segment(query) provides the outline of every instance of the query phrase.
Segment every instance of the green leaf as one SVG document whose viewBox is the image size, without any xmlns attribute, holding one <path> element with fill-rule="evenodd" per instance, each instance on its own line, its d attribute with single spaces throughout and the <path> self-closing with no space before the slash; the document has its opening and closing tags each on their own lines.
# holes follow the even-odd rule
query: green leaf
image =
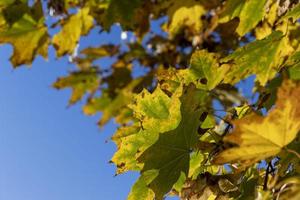
<svg viewBox="0 0 300 200">
<path fill-rule="evenodd" d="M 297 52 L 296 52 L 291 56 L 287 62 L 288 67 L 289 66 L 288 70 L 289 76 L 292 80 L 300 80 L 300 51 L 299 51 Z"/>
<path fill-rule="evenodd" d="M 173 186 L 179 178 L 182 172 L 187 176 L 189 172 L 190 153 L 192 148 L 198 140 L 197 130 L 200 124 L 199 118 L 202 112 L 201 103 L 206 97 L 206 93 L 198 90 L 192 84 L 187 88 L 185 88 L 184 94 L 180 99 L 182 103 L 181 110 L 181 120 L 177 128 L 175 129 L 159 135 L 159 139 L 142 154 L 138 159 L 138 161 L 144 164 L 142 171 L 142 174 L 150 170 L 156 169 L 160 172 L 157 177 L 149 184 L 149 188 L 154 191 L 156 199 L 161 200 L 166 193 L 170 191 Z"/>
<path fill-rule="evenodd" d="M 190 61 L 190 67 L 186 69 L 180 70 L 175 70 L 171 68 L 168 70 L 161 70 L 159 73 L 159 80 L 163 81 L 162 86 L 163 88 L 171 91 L 178 87 L 182 82 L 187 85 L 191 83 L 195 84 L 197 88 L 207 90 L 212 90 L 223 80 L 226 73 L 229 69 L 229 65 L 223 64 L 221 67 L 219 64 L 219 55 L 214 53 L 210 53 L 205 50 L 199 50 L 194 52 Z"/>
<path fill-rule="evenodd" d="M 195 180 L 200 173 L 202 172 L 201 167 L 202 167 L 202 163 L 205 159 L 205 155 L 199 151 L 200 152 L 193 152 L 190 157 L 189 173 L 188 177 L 189 177 L 193 180 Z"/>
<path fill-rule="evenodd" d="M 211 115 L 207 115 L 207 116 L 201 125 L 201 128 L 204 129 L 208 129 L 213 128 L 216 124 L 215 118 Z"/>
<path fill-rule="evenodd" d="M 115 0 L 111 0 L 109 4 L 109 6 L 106 12 L 104 23 L 104 28 L 108 29 L 115 23 L 120 23 L 123 28 L 128 29 L 133 29 L 137 18 L 135 18 L 137 9 L 140 7 L 143 2 L 142 0 L 121 0 L 123 1 Z"/>
<path fill-rule="evenodd" d="M 158 86 L 152 94 L 145 90 L 144 90 L 135 97 L 135 103 L 130 106 L 136 112 L 135 115 L 140 121 L 142 128 L 136 128 L 139 126 L 135 125 L 131 127 L 124 127 L 119 129 L 112 139 L 115 141 L 118 146 L 118 151 L 113 155 L 112 161 L 117 165 L 118 169 L 117 173 L 121 173 L 125 171 L 141 169 L 139 164 L 138 166 L 137 160 L 138 156 L 142 154 L 145 150 L 157 140 L 159 133 L 163 133 L 167 131 L 175 129 L 178 125 L 181 119 L 180 107 L 181 103 L 179 98 L 182 93 L 182 88 L 180 88 L 169 98 Z M 110 105 L 114 108 L 119 105 Z"/>
<path fill-rule="evenodd" d="M 186 176 L 182 171 L 180 175 L 180 176 L 176 183 L 173 185 L 173 189 L 177 191 L 178 192 L 180 192 L 182 189 L 186 180 Z"/>
<path fill-rule="evenodd" d="M 141 121 L 142 127 L 146 130 L 150 130 L 153 132 L 163 133 L 167 131 L 175 129 L 178 125 L 181 119 L 180 107 L 181 105 L 179 98 L 182 94 L 182 87 L 179 87 L 171 97 L 170 97 L 161 90 L 159 85 L 152 94 L 145 89 L 139 94 L 135 98 L 135 103 L 130 105 L 130 107 L 134 112 L 134 116 Z"/>
<path fill-rule="evenodd" d="M 142 153 L 158 139 L 158 133 L 151 132 L 140 129 L 138 125 L 136 124 L 129 127 L 123 127 L 119 128 L 112 138 L 112 140 L 118 145 L 118 149 L 112 158 L 111 161 L 116 164 L 117 168 L 117 174 L 119 174 L 131 170 L 140 170 L 142 167 L 137 161 L 138 156 Z"/>
<path fill-rule="evenodd" d="M 213 53 L 209 53 L 205 50 L 199 50 L 201 51 L 196 51 L 192 56 L 190 66 L 188 69 L 179 71 L 178 76 L 182 79 L 185 84 L 190 84 L 188 83 L 194 82 L 198 88 L 210 90 L 214 89 L 222 80 L 223 79 L 225 74 L 228 70 L 228 65 L 224 65 L 220 67 L 218 63 L 218 55 Z"/>
<path fill-rule="evenodd" d="M 289 77 L 293 80 L 300 80 L 300 64 L 297 64 L 299 65 L 294 66 L 290 68 L 289 67 L 288 73 L 289 71 Z"/>
<path fill-rule="evenodd" d="M 89 68 L 89 69 L 81 71 L 77 71 L 70 73 L 70 75 L 63 77 L 58 78 L 56 82 L 52 85 L 57 89 L 73 88 L 72 89 L 72 94 L 70 99 L 69 102 L 70 105 L 75 103 L 81 99 L 87 92 L 92 93 L 93 93 L 98 89 L 100 81 L 99 77 L 97 73 L 97 69 L 95 68 Z"/>
<path fill-rule="evenodd" d="M 58 58 L 66 54 L 73 54 L 74 51 L 79 41 L 81 35 L 87 35 L 92 27 L 93 27 L 93 17 L 89 15 L 89 9 L 90 8 L 86 7 L 81 9 L 77 12 L 77 13 L 71 16 L 62 23 L 62 30 L 54 36 L 52 42 L 57 51 L 56 53 Z"/>
<path fill-rule="evenodd" d="M 117 168 L 117 174 L 123 173 L 123 172 L 131 170 L 140 170 L 143 166 L 137 162 L 138 156 L 142 154 L 149 146 L 153 145 L 158 138 L 158 133 L 148 131 L 140 129 L 137 125 L 134 125 L 130 127 L 123 127 L 118 130 L 112 138 L 118 146 L 118 149 L 111 160 L 116 164 Z"/>
<path fill-rule="evenodd" d="M 220 165 L 216 165 L 212 164 L 209 162 L 210 158 L 210 156 L 208 152 L 196 151 L 198 152 L 195 152 L 191 153 L 190 158 L 190 162 L 189 173 L 188 177 L 192 180 L 196 180 L 199 176 L 201 174 L 208 173 L 214 175 L 218 175 L 226 173 L 224 166 Z M 208 147 L 205 151 L 209 151 Z"/>
<path fill-rule="evenodd" d="M 228 0 L 226 3 L 225 8 L 223 12 L 220 17 L 219 22 L 222 23 L 228 22 L 230 20 L 234 19 L 235 17 L 239 17 L 239 24 L 236 30 L 237 33 L 241 36 L 245 35 L 247 33 L 253 29 L 263 18 L 266 11 L 265 12 L 265 7 L 267 0 Z"/>
<path fill-rule="evenodd" d="M 241 194 L 238 196 L 237 200 L 252 200 L 255 195 L 256 191 L 255 190 L 257 182 L 259 177 L 258 172 L 254 167 L 248 169 L 247 170 L 244 175 L 243 175 L 241 184 L 240 185 L 240 190 Z"/>
<path fill-rule="evenodd" d="M 234 84 L 247 77 L 253 74 L 257 75 L 256 76 L 256 80 L 263 86 L 267 83 L 267 81 L 273 78 L 280 69 L 282 63 L 287 55 L 292 51 L 290 46 L 287 43 L 286 38 L 284 38 L 282 32 L 276 31 L 270 35 L 266 38 L 262 40 L 258 40 L 250 43 L 245 46 L 238 49 L 228 56 L 221 60 L 223 62 L 228 63 L 233 63 L 232 66 L 226 75 L 224 81 L 226 83 Z"/>
</svg>

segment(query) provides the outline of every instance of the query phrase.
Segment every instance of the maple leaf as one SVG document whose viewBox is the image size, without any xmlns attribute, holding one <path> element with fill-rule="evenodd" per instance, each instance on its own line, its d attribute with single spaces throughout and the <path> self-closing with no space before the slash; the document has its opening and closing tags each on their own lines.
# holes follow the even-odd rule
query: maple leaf
<svg viewBox="0 0 300 200">
<path fill-rule="evenodd" d="M 158 174 L 148 186 L 155 194 L 155 198 L 159 200 L 170 190 L 179 178 L 182 172 L 187 176 L 189 172 L 190 152 L 198 140 L 197 130 L 200 123 L 199 118 L 203 111 L 200 104 L 206 100 L 206 93 L 196 89 L 194 85 L 190 85 L 189 87 L 185 88 L 184 95 L 180 98 L 182 103 L 181 110 L 181 120 L 177 128 L 161 134 L 156 142 L 144 151 L 142 155 L 138 159 L 138 161 L 143 164 L 142 174 L 146 173 L 149 170 L 158 170 Z"/>
<path fill-rule="evenodd" d="M 90 68 L 85 70 L 81 71 L 72 72 L 71 74 L 65 77 L 61 77 L 57 79 L 57 81 L 52 85 L 57 89 L 72 88 L 73 91 L 71 97 L 69 101 L 69 104 L 73 104 L 75 103 L 83 97 L 86 92 L 88 92 L 92 93 L 96 91 L 98 89 L 100 80 L 97 73 L 97 69 L 95 68 Z"/>
<path fill-rule="evenodd" d="M 229 68 L 229 66 L 227 65 L 223 65 L 220 67 L 218 62 L 219 58 L 219 56 L 218 55 L 214 53 L 210 53 L 205 50 L 200 50 L 193 53 L 190 63 L 190 68 L 183 70 L 179 71 L 178 76 L 187 84 L 194 82 L 198 88 L 209 90 L 210 90 L 214 89 L 224 78 L 224 74 L 225 75 Z"/>
<path fill-rule="evenodd" d="M 9 43 L 13 45 L 14 49 L 13 54 L 11 57 L 11 61 L 14 67 L 24 64 L 31 64 L 37 54 L 41 55 L 45 58 L 47 58 L 48 53 L 49 37 L 47 32 L 47 28 L 44 23 L 44 17 L 38 13 L 42 10 L 40 3 L 35 3 L 31 9 L 25 4 L 16 5 L 15 9 L 20 8 L 24 13 L 19 17 L 11 16 L 12 13 L 8 13 L 5 20 L 11 20 L 11 22 L 6 21 L 0 28 L 0 43 Z M 11 4 L 12 2 L 7 1 Z M 12 23 L 11 25 L 8 23 Z"/>
<path fill-rule="evenodd" d="M 141 5 L 143 1 L 141 0 L 124 0 L 120 1 L 116 0 L 111 0 L 108 7 L 105 15 L 103 19 L 105 28 L 109 29 L 113 23 L 118 22 L 126 29 L 134 28 L 134 24 L 136 19 L 138 20 L 138 18 L 136 18 L 136 12 Z"/>
<path fill-rule="evenodd" d="M 60 57 L 66 54 L 73 54 L 74 51 L 79 41 L 81 35 L 87 35 L 92 27 L 93 27 L 93 18 L 89 13 L 89 7 L 85 7 L 81 9 L 77 12 L 77 13 L 71 16 L 65 21 L 63 21 L 62 26 L 62 30 L 54 36 L 52 42 L 57 51 L 57 57 Z"/>
<path fill-rule="evenodd" d="M 87 115 L 93 115 L 101 111 L 102 115 L 100 121 L 98 122 L 99 126 L 102 126 L 108 122 L 112 117 L 116 117 L 120 118 L 121 111 L 125 109 L 131 102 L 133 98 L 133 91 L 135 87 L 139 84 L 140 84 L 143 79 L 141 78 L 137 78 L 131 82 L 123 88 L 119 90 L 116 96 L 112 97 L 111 98 L 109 94 L 107 91 L 103 90 L 101 95 L 102 96 L 89 99 L 87 103 L 83 108 L 83 112 Z M 120 121 L 126 121 L 126 119 L 124 119 Z M 130 114 L 132 113 L 131 109 L 130 111 L 129 110 Z M 123 117 L 127 118 L 123 114 L 122 118 Z"/>
<path fill-rule="evenodd" d="M 253 74 L 257 75 L 256 76 L 256 80 L 262 85 L 266 85 L 267 81 L 273 78 L 280 69 L 280 67 L 285 58 L 292 50 L 287 41 L 283 36 L 282 32 L 278 31 L 274 31 L 273 33 L 266 38 L 262 40 L 258 40 L 248 44 L 245 46 L 238 49 L 228 56 L 222 59 L 221 62 L 228 62 L 233 63 L 230 68 L 223 81 L 226 83 L 234 84 L 247 77 Z M 268 51 L 265 50 L 268 49 Z"/>
<path fill-rule="evenodd" d="M 134 109 L 135 114 L 133 115 L 140 120 L 142 128 L 138 128 L 139 126 L 135 124 L 130 127 L 121 127 L 112 138 L 116 143 L 118 147 L 118 151 L 113 155 L 112 161 L 118 166 L 117 173 L 121 173 L 125 171 L 141 169 L 136 160 L 139 155 L 140 155 L 157 140 L 159 133 L 163 134 L 167 131 L 175 129 L 178 125 L 181 119 L 181 114 L 180 109 L 181 103 L 179 98 L 182 93 L 182 86 L 169 98 L 158 86 L 153 93 L 149 93 L 148 91 L 144 90 L 135 97 L 135 103 L 130 105 L 131 109 Z"/>
<path fill-rule="evenodd" d="M 180 70 L 175 70 L 171 68 L 168 70 L 161 70 L 158 75 L 159 80 L 161 80 L 163 88 L 167 90 L 174 90 L 175 87 L 176 89 L 181 82 L 187 85 L 191 83 L 195 84 L 197 88 L 207 90 L 212 90 L 223 80 L 226 73 L 229 69 L 229 65 L 224 64 L 220 67 L 219 60 L 219 55 L 214 53 L 210 53 L 205 50 L 198 50 L 193 53 L 190 62 L 190 67 L 186 69 Z"/>
<path fill-rule="evenodd" d="M 220 17 L 219 22 L 222 23 L 228 22 L 230 20 L 234 19 L 235 17 L 239 17 L 239 24 L 236 30 L 237 33 L 241 36 L 245 35 L 248 32 L 252 29 L 263 19 L 265 12 L 265 5 L 267 1 L 268 0 L 249 0 L 251 1 L 243 0 L 228 0 L 226 3 L 225 8 L 223 12 Z"/>
<path fill-rule="evenodd" d="M 128 196 L 127 200 L 153 200 L 155 196 L 154 192 L 150 189 L 149 190 L 148 185 L 158 174 L 157 170 L 150 170 L 141 175 L 141 176 L 138 181 L 134 184 Z"/>
<path fill-rule="evenodd" d="M 228 149 L 222 152 L 215 158 L 214 162 L 219 164 L 231 162 L 237 162 L 239 161 L 249 163 L 253 163 L 277 154 L 296 137 L 298 132 L 300 129 L 300 95 L 299 97 L 300 89 L 299 85 L 290 81 L 284 81 L 277 94 L 277 100 L 274 109 L 265 117 L 255 114 L 251 114 L 243 118 L 233 122 L 235 128 L 233 132 L 224 138 L 224 141 L 238 144 L 238 147 Z"/>
<path fill-rule="evenodd" d="M 166 28 L 168 32 L 169 32 L 171 37 L 173 37 L 179 32 L 181 28 L 185 27 L 189 27 L 195 35 L 196 34 L 200 32 L 201 32 L 203 25 L 201 20 L 201 16 L 205 14 L 206 10 L 200 5 L 195 5 L 191 7 L 182 7 L 175 11 L 172 18 L 170 22 Z"/>
<path fill-rule="evenodd" d="M 111 161 L 116 164 L 117 168 L 117 174 L 123 173 L 123 172 L 131 170 L 141 170 L 142 166 L 138 163 L 137 159 L 149 146 L 153 145 L 158 138 L 158 133 L 145 130 L 141 129 L 137 123 L 129 127 L 123 127 L 119 128 L 112 138 L 112 140 L 116 143 L 118 147 L 117 151 L 112 158 Z"/>
<path fill-rule="evenodd" d="M 170 97 L 161 90 L 159 85 L 152 94 L 145 89 L 139 94 L 134 98 L 135 103 L 128 106 L 134 111 L 134 116 L 141 121 L 143 129 L 148 130 L 153 130 L 154 132 L 163 133 L 170 130 L 175 129 L 178 125 L 181 119 L 181 115 L 180 110 L 181 103 L 179 98 L 182 94 L 182 87 L 178 87 L 174 94 Z M 159 124 L 159 126 L 156 125 Z"/>
</svg>

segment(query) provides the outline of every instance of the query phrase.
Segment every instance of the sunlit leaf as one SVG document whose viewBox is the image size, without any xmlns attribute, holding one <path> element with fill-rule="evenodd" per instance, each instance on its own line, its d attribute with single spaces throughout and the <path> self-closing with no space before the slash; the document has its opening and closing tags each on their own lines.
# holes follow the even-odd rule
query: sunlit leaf
<svg viewBox="0 0 300 200">
<path fill-rule="evenodd" d="M 224 23 L 235 18 L 235 17 L 239 17 L 239 24 L 236 30 L 237 33 L 241 36 L 245 35 L 248 32 L 252 29 L 263 19 L 265 11 L 265 5 L 267 1 L 268 0 L 249 0 L 251 1 L 245 0 L 228 0 L 225 5 L 225 9 L 222 14 L 220 19 L 219 22 Z"/>
<path fill-rule="evenodd" d="M 243 106 L 239 106 L 234 108 L 236 112 L 238 119 L 240 119 L 247 115 L 251 109 L 249 106 L 250 105 L 241 105 Z"/>
<path fill-rule="evenodd" d="M 225 73 L 228 71 L 229 67 L 228 65 L 219 66 L 218 61 L 218 55 L 213 53 L 209 53 L 204 50 L 200 50 L 202 51 L 196 51 L 192 56 L 190 63 L 190 68 L 188 69 L 179 71 L 179 77 L 182 78 L 185 83 L 188 84 L 192 82 L 195 82 L 197 87 L 200 88 L 210 90 L 215 88 L 224 78 Z"/>
<path fill-rule="evenodd" d="M 133 186 L 129 195 L 127 199 L 130 200 L 153 200 L 154 198 L 154 193 L 147 186 L 157 175 L 158 174 L 157 170 L 149 170 L 141 175 L 141 176 L 138 180 Z"/>
<path fill-rule="evenodd" d="M 92 27 L 93 27 L 93 19 L 94 18 L 89 15 L 89 9 L 88 7 L 80 9 L 80 10 L 75 14 L 71 16 L 62 23 L 62 27 L 61 31 L 54 36 L 52 42 L 57 51 L 57 56 L 60 57 L 66 54 L 73 54 L 74 51 L 79 41 L 81 35 L 87 35 Z"/>
<path fill-rule="evenodd" d="M 203 26 L 201 19 L 201 16 L 205 14 L 206 12 L 204 8 L 200 5 L 195 5 L 191 7 L 182 7 L 175 11 L 175 12 L 167 28 L 169 33 L 172 37 L 176 35 L 182 28 L 187 28 L 191 29 L 192 32 L 196 34 L 201 32 L 200 31 L 202 30 Z"/>
<path fill-rule="evenodd" d="M 212 90 L 223 80 L 226 73 L 229 69 L 229 65 L 223 64 L 221 67 L 218 62 L 220 57 L 216 54 L 207 52 L 206 50 L 200 50 L 195 52 L 192 56 L 190 63 L 190 67 L 186 69 L 182 70 L 178 70 L 176 71 L 171 69 L 162 71 L 160 72 L 159 76 L 163 81 L 163 88 L 170 90 L 172 88 L 176 88 L 182 82 L 187 85 L 191 83 L 195 84 L 197 88 L 208 90 Z"/>
<path fill-rule="evenodd" d="M 284 81 L 282 87 L 278 90 L 276 106 L 265 118 L 256 114 L 251 114 L 243 118 L 233 122 L 235 127 L 234 132 L 225 137 L 224 140 L 238 145 L 238 147 L 228 149 L 220 153 L 215 159 L 215 163 L 240 162 L 252 163 L 269 157 L 277 154 L 296 137 L 298 132 L 300 129 L 300 109 L 299 98 L 300 86 L 289 81 Z"/>
<path fill-rule="evenodd" d="M 177 191 L 178 192 L 180 192 L 182 189 L 186 180 L 186 176 L 182 171 L 180 175 L 180 176 L 177 181 L 173 186 L 173 189 Z"/>
<path fill-rule="evenodd" d="M 177 128 L 175 129 L 159 135 L 159 139 L 140 156 L 138 160 L 144 164 L 142 171 L 143 174 L 149 170 L 157 169 L 159 172 L 158 176 L 149 184 L 149 188 L 154 191 L 156 199 L 161 200 L 166 193 L 170 191 L 173 186 L 180 176 L 181 172 L 188 176 L 190 155 L 191 148 L 195 145 L 198 139 L 197 130 L 199 123 L 199 118 L 202 112 L 200 99 L 205 98 L 205 93 L 196 90 L 194 86 L 190 86 L 184 91 L 184 95 L 180 98 L 182 103 L 181 112 L 182 118 Z"/>
<path fill-rule="evenodd" d="M 255 33 L 256 39 L 262 39 L 266 37 L 272 33 L 274 24 L 275 24 L 278 16 L 278 13 L 279 5 L 277 1 L 272 1 L 271 4 L 267 10 L 267 14 L 265 14 L 263 21 L 254 29 Z"/>
<path fill-rule="evenodd" d="M 181 103 L 179 99 L 182 93 L 182 88 L 180 87 L 176 90 L 174 94 L 170 97 L 161 90 L 159 85 L 152 94 L 145 90 L 144 90 L 139 94 L 135 97 L 135 103 L 130 106 L 131 109 L 134 110 L 134 116 L 141 121 L 141 124 L 144 130 L 152 130 L 155 132 L 163 133 L 176 128 L 181 120 L 181 116 L 180 109 Z"/>
<path fill-rule="evenodd" d="M 47 28 L 44 23 L 44 16 L 35 15 L 42 9 L 40 4 L 36 3 L 33 8 L 28 8 L 27 5 L 22 4 L 18 6 L 24 7 L 24 13 L 16 19 L 16 16 L 9 16 L 15 14 L 11 13 L 7 13 L 6 19 L 10 17 L 14 18 L 11 25 L 7 24 L 0 27 L 0 43 L 9 43 L 13 45 L 14 51 L 12 56 L 11 61 L 14 67 L 24 64 L 31 64 L 34 59 L 38 54 L 43 56 L 43 57 L 47 58 L 48 52 L 49 37 L 47 32 Z"/>
<path fill-rule="evenodd" d="M 112 162 L 116 163 L 117 169 L 117 174 L 119 174 L 131 170 L 139 170 L 143 167 L 137 161 L 138 156 L 142 153 L 158 139 L 158 133 L 147 131 L 141 129 L 136 125 L 129 127 L 123 127 L 118 130 L 112 138 L 116 143 L 118 147 L 118 151 L 113 155 Z"/>
<path fill-rule="evenodd" d="M 229 71 L 225 77 L 224 82 L 232 84 L 236 83 L 245 78 L 253 74 L 256 74 L 256 80 L 262 85 L 266 85 L 267 81 L 273 78 L 280 69 L 280 66 L 284 60 L 286 55 L 292 51 L 282 33 L 278 31 L 275 31 L 269 36 L 265 39 L 252 42 L 245 46 L 238 49 L 234 52 L 222 60 L 222 62 L 229 62 L 233 64 Z"/>
</svg>

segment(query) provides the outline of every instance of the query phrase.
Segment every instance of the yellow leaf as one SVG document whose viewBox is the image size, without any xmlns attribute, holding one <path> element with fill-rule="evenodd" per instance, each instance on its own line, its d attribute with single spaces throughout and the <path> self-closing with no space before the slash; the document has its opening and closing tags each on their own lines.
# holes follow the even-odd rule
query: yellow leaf
<svg viewBox="0 0 300 200">
<path fill-rule="evenodd" d="M 9 43 L 13 45 L 14 51 L 12 56 L 11 61 L 14 67 L 24 64 L 31 64 L 36 55 L 39 54 L 46 58 L 48 54 L 48 49 L 49 39 L 47 31 L 47 27 L 44 24 L 44 18 L 40 18 L 39 20 L 34 19 L 30 14 L 25 13 L 18 21 L 14 22 L 11 26 L 7 24 L 1 26 L 0 35 L 0 43 Z"/>
<path fill-rule="evenodd" d="M 204 8 L 200 5 L 195 5 L 193 6 L 188 8 L 186 7 L 182 7 L 177 10 L 174 14 L 168 27 L 169 32 L 171 36 L 172 37 L 176 35 L 181 28 L 186 26 L 187 27 L 191 28 L 195 34 L 200 32 L 202 29 L 203 23 L 202 25 L 201 16 L 206 12 Z"/>
<path fill-rule="evenodd" d="M 236 112 L 238 120 L 239 119 L 240 119 L 247 115 L 249 112 L 250 110 L 251 112 L 251 107 L 249 105 L 245 104 L 246 105 L 239 106 L 234 108 Z"/>
<path fill-rule="evenodd" d="M 64 22 L 62 26 L 62 30 L 57 34 L 53 37 L 53 41 L 52 42 L 57 51 L 57 56 L 60 57 L 66 54 L 71 54 L 75 51 L 74 50 L 76 47 L 81 35 L 86 35 L 90 32 L 89 31 L 93 26 L 93 17 L 89 15 L 89 8 L 81 8 L 83 9 L 79 10 L 77 14 L 73 15 Z"/>
<path fill-rule="evenodd" d="M 276 22 L 277 18 L 277 13 L 279 6 L 278 2 L 277 1 L 273 1 L 269 7 L 268 13 L 266 14 L 262 22 L 261 21 L 261 25 L 258 25 L 254 31 L 255 33 L 256 39 L 258 39 L 259 40 L 264 38 L 271 34 L 273 29 L 274 23 Z"/>
<path fill-rule="evenodd" d="M 127 200 L 153 200 L 154 198 L 154 192 L 146 186 L 158 175 L 158 171 L 156 170 L 150 170 L 141 175 L 141 176 L 138 180 L 134 185 L 131 190 L 128 196 Z"/>
<path fill-rule="evenodd" d="M 253 114 L 247 116 L 234 122 L 235 130 L 223 139 L 226 141 L 240 145 L 240 146 L 231 148 L 222 152 L 216 157 L 214 161 L 219 164 L 236 162 L 253 163 L 277 154 L 287 145 L 295 139 L 300 128 L 300 89 L 299 85 L 289 81 L 285 81 L 279 91 L 278 89 L 276 107 L 265 117 Z"/>
</svg>

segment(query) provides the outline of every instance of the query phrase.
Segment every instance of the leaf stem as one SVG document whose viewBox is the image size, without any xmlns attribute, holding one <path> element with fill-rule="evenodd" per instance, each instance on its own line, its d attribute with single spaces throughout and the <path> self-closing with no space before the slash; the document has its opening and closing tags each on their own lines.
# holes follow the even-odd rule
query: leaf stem
<svg viewBox="0 0 300 200">
<path fill-rule="evenodd" d="M 289 149 L 285 147 L 284 149 L 288 152 L 293 154 L 297 157 L 299 158 L 297 159 L 300 159 L 300 155 L 297 151 L 290 149 Z"/>
</svg>

